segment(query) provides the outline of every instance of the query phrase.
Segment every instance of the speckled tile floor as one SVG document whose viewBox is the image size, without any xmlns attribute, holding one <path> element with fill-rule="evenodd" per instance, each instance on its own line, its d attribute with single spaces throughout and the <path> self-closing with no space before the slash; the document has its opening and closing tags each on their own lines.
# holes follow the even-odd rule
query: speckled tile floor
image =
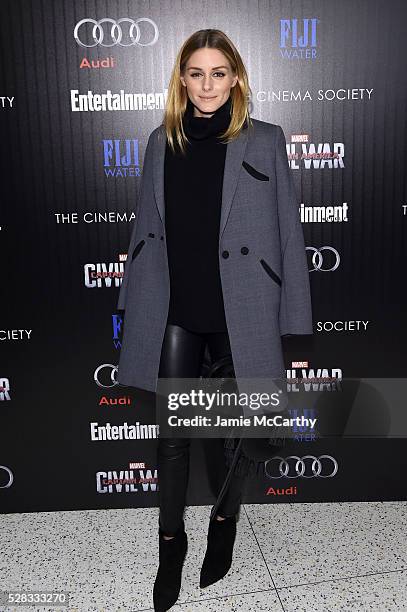
<svg viewBox="0 0 407 612">
<path fill-rule="evenodd" d="M 329 612 L 340 611 L 407 612 L 407 502 L 248 505 L 242 507 L 232 568 L 227 576 L 216 584 L 203 590 L 199 589 L 199 570 L 204 556 L 210 507 L 188 507 L 184 516 L 190 545 L 184 567 L 182 590 L 174 612 L 282 612 Z M 70 604 L 67 608 L 49 607 L 0 607 L 0 611 L 123 612 L 152 610 L 152 589 L 157 568 L 158 548 L 158 508 L 142 509 L 102 510 L 29 514 L 6 514 L 1 516 L 0 547 L 0 590 L 64 590 L 70 592 Z"/>
</svg>

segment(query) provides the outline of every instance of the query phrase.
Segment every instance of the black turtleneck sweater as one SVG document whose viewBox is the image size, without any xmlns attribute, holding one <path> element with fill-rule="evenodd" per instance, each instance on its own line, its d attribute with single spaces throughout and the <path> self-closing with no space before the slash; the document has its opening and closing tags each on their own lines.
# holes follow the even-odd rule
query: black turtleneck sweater
<svg viewBox="0 0 407 612">
<path fill-rule="evenodd" d="M 219 233 L 224 165 L 227 145 L 221 143 L 217 137 L 225 131 L 230 121 L 231 97 L 209 117 L 193 117 L 194 106 L 188 97 L 187 107 L 183 117 L 184 130 L 189 140 L 185 157 L 179 151 L 174 155 L 167 142 L 165 154 L 164 175 L 165 197 L 165 221 L 170 281 L 170 300 L 168 322 L 179 325 L 193 332 L 227 332 L 219 267 Z"/>
</svg>

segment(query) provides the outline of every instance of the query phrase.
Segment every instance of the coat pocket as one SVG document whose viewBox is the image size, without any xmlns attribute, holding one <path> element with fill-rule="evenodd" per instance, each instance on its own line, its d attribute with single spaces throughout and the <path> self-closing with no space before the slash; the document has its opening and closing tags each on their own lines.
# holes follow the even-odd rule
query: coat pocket
<svg viewBox="0 0 407 612">
<path fill-rule="evenodd" d="M 266 175 L 257 170 L 252 166 L 245 161 L 243 161 L 242 164 L 245 169 L 250 175 L 259 180 L 264 181 L 270 181 L 269 176 Z"/>
<path fill-rule="evenodd" d="M 282 283 L 281 279 L 278 275 L 269 265 L 264 259 L 260 259 L 260 262 L 262 266 L 268 275 L 281 287 Z"/>
<path fill-rule="evenodd" d="M 132 261 L 138 256 L 145 243 L 145 240 L 141 240 L 136 246 L 133 251 L 132 256 Z"/>
</svg>

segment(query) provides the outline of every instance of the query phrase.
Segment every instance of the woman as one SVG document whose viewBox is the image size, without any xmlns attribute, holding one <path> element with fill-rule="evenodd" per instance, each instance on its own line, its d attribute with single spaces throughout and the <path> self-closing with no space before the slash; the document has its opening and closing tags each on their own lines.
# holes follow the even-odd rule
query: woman
<svg viewBox="0 0 407 612">
<path fill-rule="evenodd" d="M 312 333 L 311 301 L 304 241 L 293 183 L 288 167 L 284 135 L 279 126 L 251 119 L 248 110 L 249 85 L 242 59 L 230 39 L 218 29 L 196 31 L 181 47 L 172 73 L 163 124 L 152 132 L 147 145 L 137 218 L 133 230 L 117 308 L 125 310 L 124 333 L 118 371 L 118 383 L 156 391 L 158 378 L 198 378 L 206 346 L 213 362 L 230 355 L 237 377 L 266 377 L 283 378 L 285 374 L 281 343 L 281 335 Z M 155 611 L 167 611 L 178 599 L 187 542 L 183 519 L 189 460 L 189 439 L 158 439 L 158 470 L 160 483 L 159 566 L 153 592 Z M 208 541 L 199 585 L 204 588 L 225 576 L 231 565 L 243 481 L 235 475 L 208 530 Z"/>
</svg>

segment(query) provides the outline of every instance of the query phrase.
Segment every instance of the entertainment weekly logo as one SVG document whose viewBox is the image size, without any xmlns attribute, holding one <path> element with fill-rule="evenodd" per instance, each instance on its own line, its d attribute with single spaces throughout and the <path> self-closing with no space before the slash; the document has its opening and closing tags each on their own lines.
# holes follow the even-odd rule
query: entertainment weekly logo
<svg viewBox="0 0 407 612">
<path fill-rule="evenodd" d="M 147 424 L 137 421 L 133 424 L 128 424 L 127 422 L 117 425 L 112 425 L 108 422 L 100 426 L 98 422 L 90 422 L 90 438 L 92 442 L 107 441 L 149 439 L 156 439 L 158 436 L 159 429 L 158 425 L 153 423 Z"/>
<path fill-rule="evenodd" d="M 289 167 L 294 170 L 303 168 L 307 170 L 312 169 L 336 169 L 345 167 L 344 161 L 345 149 L 344 143 L 338 142 L 331 143 L 327 142 L 321 142 L 317 143 L 311 142 L 309 134 L 292 134 L 290 143 L 286 144 L 287 154 Z"/>
<path fill-rule="evenodd" d="M 301 202 L 299 209 L 301 223 L 340 223 L 349 221 L 348 212 L 348 202 L 343 202 L 342 204 L 336 205 L 306 205 Z"/>
<path fill-rule="evenodd" d="M 135 111 L 164 110 L 168 93 L 168 88 L 161 92 L 127 92 L 122 89 L 118 92 L 114 92 L 109 89 L 101 93 L 96 92 L 89 90 L 85 93 L 79 93 L 79 90 L 75 89 L 70 91 L 70 98 L 71 112 L 102 112 L 125 111 Z"/>
</svg>

